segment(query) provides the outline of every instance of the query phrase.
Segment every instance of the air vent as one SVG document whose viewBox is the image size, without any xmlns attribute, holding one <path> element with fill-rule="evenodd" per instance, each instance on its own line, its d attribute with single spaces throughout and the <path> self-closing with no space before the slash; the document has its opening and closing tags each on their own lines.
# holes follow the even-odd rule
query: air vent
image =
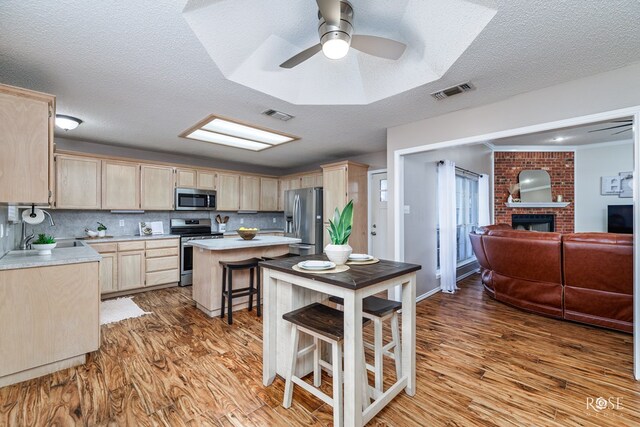
<svg viewBox="0 0 640 427">
<path fill-rule="evenodd" d="M 471 83 L 467 82 L 454 86 L 432 93 L 431 96 L 438 100 L 442 100 L 451 96 L 459 94 L 465 92 L 470 91 L 476 89 Z"/>
<path fill-rule="evenodd" d="M 295 117 L 293 116 L 283 112 L 271 109 L 269 109 L 264 111 L 263 110 L 262 114 L 278 119 L 282 121 L 286 121 L 290 120 Z"/>
</svg>

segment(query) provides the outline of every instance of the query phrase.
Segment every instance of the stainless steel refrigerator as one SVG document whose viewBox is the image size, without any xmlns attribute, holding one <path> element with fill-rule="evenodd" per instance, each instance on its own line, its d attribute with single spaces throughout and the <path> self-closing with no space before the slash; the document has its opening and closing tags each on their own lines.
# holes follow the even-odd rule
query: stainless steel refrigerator
<svg viewBox="0 0 640 427">
<path fill-rule="evenodd" d="M 321 187 L 315 187 L 285 191 L 285 236 L 288 237 L 300 238 L 302 243 L 290 245 L 290 253 L 300 255 L 321 254 L 323 251 L 323 191 Z"/>
</svg>

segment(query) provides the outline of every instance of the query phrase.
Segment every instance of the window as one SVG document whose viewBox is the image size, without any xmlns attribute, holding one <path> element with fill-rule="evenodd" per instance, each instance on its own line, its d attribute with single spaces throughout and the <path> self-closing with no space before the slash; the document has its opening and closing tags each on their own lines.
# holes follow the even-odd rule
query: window
<svg viewBox="0 0 640 427">
<path fill-rule="evenodd" d="M 456 235 L 457 239 L 457 262 L 459 266 L 475 259 L 470 241 L 469 234 L 474 228 L 478 226 L 478 181 L 477 177 L 468 175 L 461 171 L 456 171 L 456 217 L 457 231 Z M 438 225 L 437 232 L 437 267 L 440 268 L 440 230 Z"/>
</svg>

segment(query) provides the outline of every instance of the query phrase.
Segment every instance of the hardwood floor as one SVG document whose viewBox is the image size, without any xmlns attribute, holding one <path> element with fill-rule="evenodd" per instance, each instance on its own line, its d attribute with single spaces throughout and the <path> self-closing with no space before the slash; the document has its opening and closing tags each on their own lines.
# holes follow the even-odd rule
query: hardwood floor
<svg viewBox="0 0 640 427">
<path fill-rule="evenodd" d="M 632 379 L 632 336 L 529 314 L 499 303 L 484 295 L 477 275 L 460 283 L 461 291 L 455 295 L 439 294 L 417 304 L 417 395 L 413 398 L 401 395 L 379 414 L 369 425 L 410 426 L 532 425 L 539 426 L 595 425 L 604 426 L 640 425 L 640 384 Z M 252 313 L 238 312 L 231 327 L 219 319 L 209 319 L 192 305 L 189 288 L 175 288 L 139 294 L 133 298 L 144 310 L 153 314 L 102 327 L 102 349 L 90 355 L 87 365 L 0 389 L 0 425 L 16 426 L 85 425 L 134 426 L 157 425 L 180 426 L 288 426 L 331 425 L 331 408 L 299 388 L 295 388 L 293 405 L 288 411 L 281 406 L 284 384 L 279 378 L 267 389 L 261 385 L 261 348 L 262 322 Z M 619 405 L 597 411 L 596 400 L 600 396 Z M 394 376 L 392 362 L 388 361 L 384 368 L 391 380 Z M 322 386 L 330 393 L 332 380 L 327 377 Z"/>
</svg>

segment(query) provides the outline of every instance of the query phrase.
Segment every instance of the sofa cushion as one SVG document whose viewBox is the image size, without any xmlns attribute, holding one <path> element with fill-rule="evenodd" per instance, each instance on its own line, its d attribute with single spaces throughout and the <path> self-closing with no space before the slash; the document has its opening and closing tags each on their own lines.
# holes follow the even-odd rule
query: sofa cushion
<svg viewBox="0 0 640 427">
<path fill-rule="evenodd" d="M 565 235 L 563 239 L 563 266 L 565 290 L 565 306 L 564 315 L 565 319 L 578 321 L 630 332 L 633 330 L 633 241 L 632 235 L 608 233 L 575 233 Z"/>
</svg>

